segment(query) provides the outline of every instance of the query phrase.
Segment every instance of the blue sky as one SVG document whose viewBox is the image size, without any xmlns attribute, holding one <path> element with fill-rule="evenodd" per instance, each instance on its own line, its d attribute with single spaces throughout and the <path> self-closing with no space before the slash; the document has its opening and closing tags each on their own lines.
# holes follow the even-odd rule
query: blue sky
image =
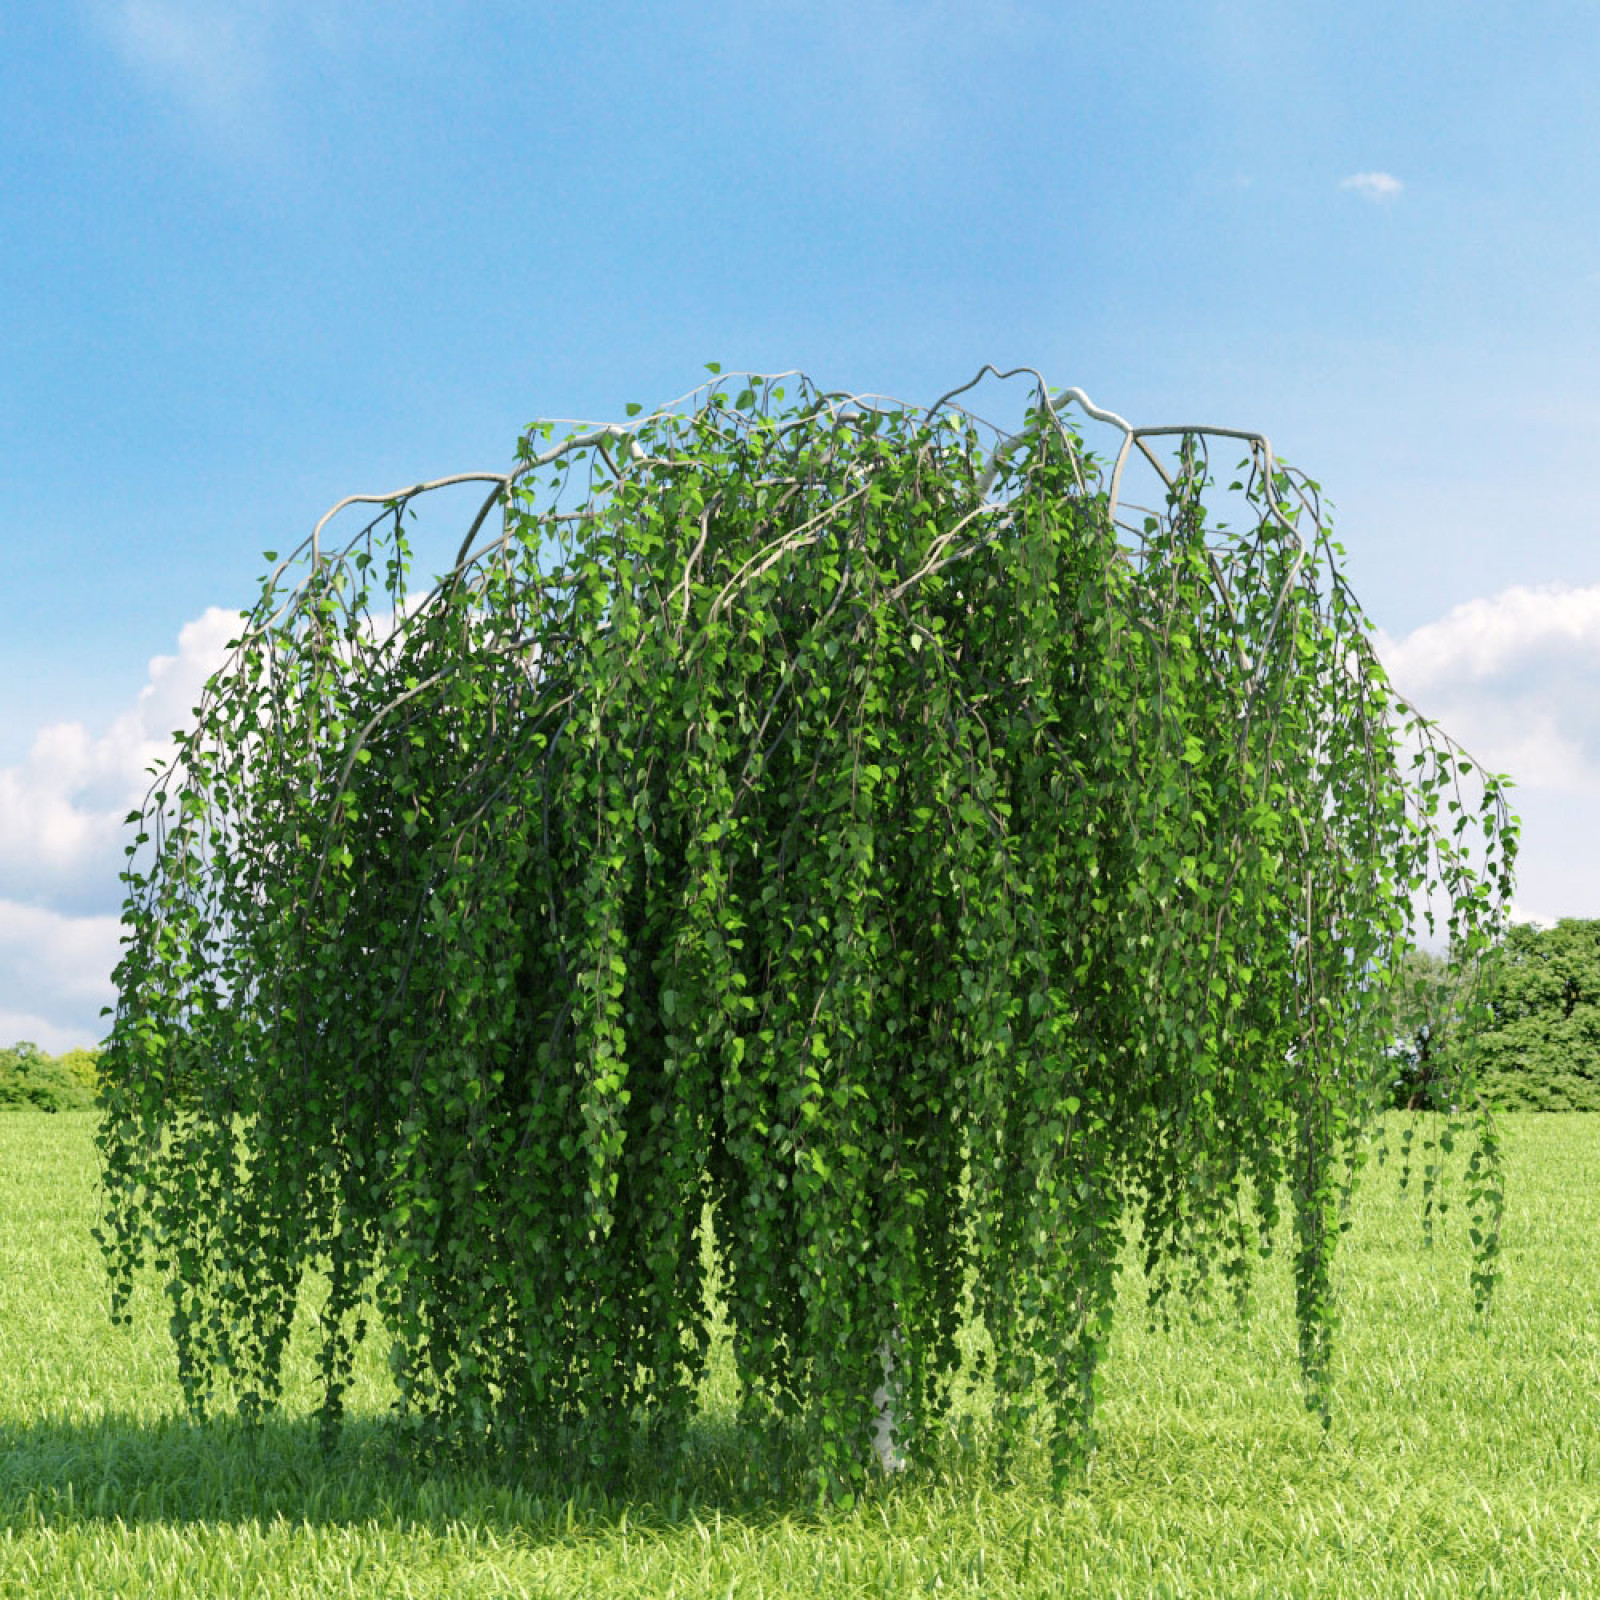
<svg viewBox="0 0 1600 1600">
<path fill-rule="evenodd" d="M 917 3 L 371 4 L 361 0 L 67 0 L 0 10 L 0 544 L 7 594 L 0 659 L 0 1033 L 59 1049 L 99 1038 L 116 950 L 120 820 L 145 759 L 184 714 L 239 609 L 254 600 L 263 549 L 288 550 L 340 496 L 510 462 L 520 430 L 537 417 L 614 420 L 692 389 L 708 361 L 924 404 L 992 363 L 1033 366 L 1137 423 L 1204 422 L 1261 430 L 1328 495 L 1352 579 L 1400 686 L 1494 768 L 1513 773 L 1525 823 L 1520 916 L 1600 916 L 1600 866 L 1589 846 L 1600 783 L 1600 500 L 1590 466 L 1600 458 L 1600 15 L 1591 4 L 1429 5 Z M 974 407 L 1003 425 L 1019 419 L 1026 386 L 990 384 Z"/>
</svg>

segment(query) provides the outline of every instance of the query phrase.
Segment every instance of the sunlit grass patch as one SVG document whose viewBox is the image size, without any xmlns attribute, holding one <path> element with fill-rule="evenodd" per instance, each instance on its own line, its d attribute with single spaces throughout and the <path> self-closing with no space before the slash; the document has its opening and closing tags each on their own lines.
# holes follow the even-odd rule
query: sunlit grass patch
<svg viewBox="0 0 1600 1600">
<path fill-rule="evenodd" d="M 738 1425 L 728 1362 L 713 1367 L 701 1420 L 672 1455 L 641 1453 L 622 1480 L 602 1483 L 554 1465 L 499 1472 L 423 1468 L 407 1460 L 385 1418 L 393 1387 L 377 1340 L 363 1348 L 342 1445 L 329 1461 L 317 1449 L 309 1305 L 290 1355 L 285 1407 L 256 1445 L 226 1420 L 198 1429 L 184 1420 L 159 1292 L 141 1284 L 130 1331 L 111 1327 L 100 1255 L 88 1234 L 98 1208 L 90 1116 L 0 1118 L 0 1596 L 759 1595 L 1579 1596 L 1600 1592 L 1600 1372 L 1600 1118 L 1508 1117 L 1505 1274 L 1488 1324 L 1474 1320 L 1460 1181 L 1430 1251 L 1422 1249 L 1417 1193 L 1400 1194 L 1396 1163 L 1367 1169 L 1341 1249 L 1336 1411 L 1328 1439 L 1300 1402 L 1289 1269 L 1282 1255 L 1261 1268 L 1255 1318 L 1180 1319 L 1169 1336 L 1145 1328 L 1138 1267 L 1127 1270 L 1100 1411 L 1102 1443 L 1086 1482 L 1055 1499 L 1042 1452 L 1024 1458 L 1010 1487 L 991 1482 L 976 1421 L 969 1451 L 953 1434 L 933 1474 L 892 1483 L 852 1510 L 817 1513 L 786 1437 Z"/>
</svg>

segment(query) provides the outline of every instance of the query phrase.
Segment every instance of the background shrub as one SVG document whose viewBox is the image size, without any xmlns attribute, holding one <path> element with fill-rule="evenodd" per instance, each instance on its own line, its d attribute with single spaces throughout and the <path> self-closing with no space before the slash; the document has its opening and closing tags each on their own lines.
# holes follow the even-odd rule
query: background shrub
<svg viewBox="0 0 1600 1600">
<path fill-rule="evenodd" d="M 1388 1101 L 1394 1109 L 1449 1111 L 1450 1101 L 1448 1087 L 1456 1077 L 1452 1048 L 1467 998 L 1465 973 L 1457 963 L 1421 949 L 1412 949 L 1403 957 L 1402 996 L 1397 1015 L 1401 1030 L 1390 1052 L 1393 1074 L 1388 1087 Z"/>
<path fill-rule="evenodd" d="M 23 1041 L 0 1051 L 0 1111 L 21 1110 L 63 1111 L 93 1109 L 97 1087 L 97 1052 L 74 1050 L 54 1059 L 31 1042 Z"/>
<path fill-rule="evenodd" d="M 1483 1093 L 1492 1107 L 1517 1111 L 1600 1111 L 1600 920 L 1566 919 L 1546 930 L 1519 924 L 1509 928 L 1500 966 L 1490 991 L 1491 1020 L 1481 1030 Z"/>
</svg>

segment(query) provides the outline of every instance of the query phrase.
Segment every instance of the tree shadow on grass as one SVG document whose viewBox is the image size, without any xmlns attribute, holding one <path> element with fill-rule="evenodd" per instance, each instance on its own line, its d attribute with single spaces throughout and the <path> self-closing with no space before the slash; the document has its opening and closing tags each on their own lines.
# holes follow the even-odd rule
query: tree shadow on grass
<svg viewBox="0 0 1600 1600">
<path fill-rule="evenodd" d="M 608 1473 L 571 1460 L 473 1461 L 452 1465 L 426 1462 L 411 1453 L 409 1433 L 390 1417 L 346 1417 L 335 1449 L 323 1456 L 316 1417 L 267 1419 L 254 1437 L 231 1418 L 196 1424 L 181 1416 L 154 1419 L 111 1413 L 95 1420 L 0 1423 L 0 1529 L 94 1523 L 271 1523 L 444 1529 L 464 1526 L 549 1539 L 618 1526 L 666 1529 L 725 1517 L 749 1524 L 826 1521 L 829 1513 L 819 1510 L 796 1428 L 780 1423 L 751 1424 L 702 1415 L 670 1447 L 637 1432 L 626 1464 Z M 881 1479 L 868 1493 L 893 1492 Z"/>
</svg>

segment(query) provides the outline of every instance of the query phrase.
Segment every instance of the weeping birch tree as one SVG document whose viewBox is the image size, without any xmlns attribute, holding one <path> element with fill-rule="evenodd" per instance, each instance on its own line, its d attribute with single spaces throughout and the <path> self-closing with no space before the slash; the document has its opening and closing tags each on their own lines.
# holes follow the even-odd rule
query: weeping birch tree
<svg viewBox="0 0 1600 1600">
<path fill-rule="evenodd" d="M 614 1463 L 639 1430 L 673 1437 L 691 1423 L 709 1342 L 700 1224 L 708 1203 L 745 1415 L 789 1419 L 824 1494 L 854 1495 L 872 1470 L 876 1390 L 912 1470 L 930 1462 L 963 1371 L 956 1337 L 969 1317 L 983 1337 L 996 1469 L 1038 1428 L 1062 1481 L 1087 1458 L 1127 1219 L 1137 1219 L 1155 1300 L 1218 1276 L 1241 1294 L 1288 1204 L 1306 1404 L 1330 1422 L 1334 1246 L 1378 1110 L 1416 897 L 1442 895 L 1458 948 L 1481 963 L 1504 922 L 1517 834 L 1504 789 L 1388 685 L 1312 482 L 1275 461 L 1263 435 L 1201 426 L 1137 428 L 1038 377 L 1019 431 L 993 430 L 956 402 L 988 372 L 922 410 L 719 369 L 694 395 L 618 426 L 529 429 L 512 470 L 444 479 L 485 489 L 452 568 L 425 591 L 409 586 L 408 513 L 440 483 L 340 503 L 371 518 L 336 546 L 328 518 L 270 577 L 131 829 L 120 990 L 103 1065 L 103 1229 L 117 1316 L 148 1253 L 164 1278 L 185 1399 L 202 1416 L 226 1389 L 248 1422 L 276 1404 L 289 1323 L 313 1272 L 329 1284 L 319 1335 L 325 1436 L 336 1433 L 358 1340 L 371 1323 L 390 1343 L 401 1419 L 426 1440 Z M 1495 1130 L 1463 1060 L 1453 1096 L 1477 1135 L 1468 1179 L 1480 1310 L 1493 1290 L 1502 1195 Z M 1253 527 L 1208 525 L 1209 454 L 1234 455 Z M 1164 504 L 1130 520 L 1121 478 L 1134 455 L 1158 472 Z M 1097 461 L 1071 423 L 1074 409 L 1119 431 L 1115 460 Z"/>
</svg>

